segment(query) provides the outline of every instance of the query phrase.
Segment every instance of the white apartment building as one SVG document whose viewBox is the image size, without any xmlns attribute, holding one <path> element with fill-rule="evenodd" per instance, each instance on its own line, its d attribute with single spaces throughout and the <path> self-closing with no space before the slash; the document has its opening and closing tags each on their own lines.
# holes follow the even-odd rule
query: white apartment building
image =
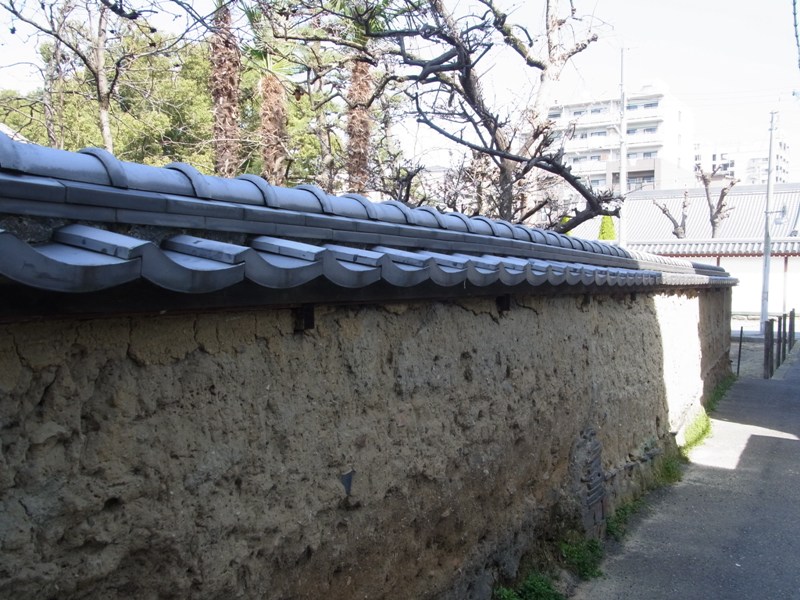
<svg viewBox="0 0 800 600">
<path fill-rule="evenodd" d="M 767 155 L 751 151 L 741 150 L 728 150 L 723 152 L 718 149 L 696 146 L 695 163 L 700 164 L 707 173 L 717 170 L 713 180 L 732 179 L 737 179 L 744 185 L 765 185 L 767 181 L 769 159 Z M 774 171 L 775 175 L 774 183 L 786 183 L 790 181 L 790 159 L 789 144 L 784 140 L 779 138 L 774 141 L 775 151 Z"/>
<path fill-rule="evenodd" d="M 628 190 L 676 188 L 695 185 L 694 166 L 693 125 L 689 114 L 674 98 L 653 86 L 647 86 L 627 97 L 625 109 L 625 131 Z M 596 190 L 616 189 L 619 185 L 621 105 L 620 98 L 557 105 L 550 108 L 548 115 L 555 125 L 557 143 L 563 144 L 565 162 L 572 166 L 572 172 L 581 177 Z"/>
</svg>

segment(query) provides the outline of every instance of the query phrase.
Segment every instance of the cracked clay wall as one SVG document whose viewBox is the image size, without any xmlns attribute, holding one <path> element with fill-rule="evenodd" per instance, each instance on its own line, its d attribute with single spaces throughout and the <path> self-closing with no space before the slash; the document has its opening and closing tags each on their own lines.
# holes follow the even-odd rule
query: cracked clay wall
<svg viewBox="0 0 800 600">
<path fill-rule="evenodd" d="M 728 368 L 729 289 L 671 294 L 563 297 L 514 297 L 510 311 L 499 314 L 493 299 L 355 307 L 317 307 L 315 329 L 295 334 L 290 310 L 0 324 L 0 596 L 20 598 L 164 598 L 489 599 L 493 582 L 515 576 L 522 557 L 563 526 L 581 524 L 589 531 L 613 504 L 641 489 L 655 458 L 672 444 L 675 430 Z M 350 496 L 346 495 L 340 476 L 354 468 Z"/>
</svg>

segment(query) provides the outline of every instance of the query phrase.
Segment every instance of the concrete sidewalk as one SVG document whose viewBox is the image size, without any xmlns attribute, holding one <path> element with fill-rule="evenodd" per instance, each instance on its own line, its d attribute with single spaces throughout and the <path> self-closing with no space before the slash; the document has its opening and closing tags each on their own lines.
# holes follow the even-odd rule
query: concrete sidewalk
<svg viewBox="0 0 800 600">
<path fill-rule="evenodd" d="M 712 434 L 703 445 L 695 449 L 681 482 L 655 492 L 647 498 L 647 508 L 636 518 L 622 544 L 611 548 L 602 567 L 604 577 L 579 585 L 573 598 L 580 600 L 739 599 L 800 599 L 800 345 L 797 346 L 771 380 L 741 379 L 735 383 L 712 416 Z"/>
</svg>

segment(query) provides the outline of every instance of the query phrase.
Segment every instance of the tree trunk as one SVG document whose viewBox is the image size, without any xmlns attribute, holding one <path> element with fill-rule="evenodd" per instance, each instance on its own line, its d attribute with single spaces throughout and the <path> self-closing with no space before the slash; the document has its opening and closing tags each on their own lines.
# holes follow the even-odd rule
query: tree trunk
<svg viewBox="0 0 800 600">
<path fill-rule="evenodd" d="M 349 107 L 346 129 L 348 138 L 347 149 L 347 163 L 348 183 L 350 191 L 363 194 L 366 190 L 369 178 L 369 157 L 371 126 L 371 122 L 367 105 L 372 89 L 372 84 L 369 64 L 361 61 L 356 61 L 351 70 L 351 80 L 347 98 Z"/>
<path fill-rule="evenodd" d="M 214 120 L 213 131 L 213 141 L 215 153 L 214 164 L 216 173 L 223 177 L 232 177 L 236 175 L 239 165 L 239 88 L 241 68 L 241 58 L 239 48 L 232 30 L 232 21 L 229 6 L 226 4 L 217 9 L 214 19 L 215 32 L 210 41 L 211 77 L 211 90 Z"/>
<path fill-rule="evenodd" d="M 100 131 L 105 149 L 113 154 L 113 138 L 110 121 L 111 94 L 108 76 L 105 69 L 105 54 L 107 30 L 107 11 L 106 7 L 101 7 L 99 14 L 97 36 L 93 46 L 95 77 L 98 105 Z"/>
<path fill-rule="evenodd" d="M 499 186 L 500 196 L 499 200 L 500 204 L 497 211 L 499 218 L 510 222 L 513 218 L 514 212 L 514 185 L 516 180 L 515 173 L 515 169 L 516 165 L 511 161 L 504 159 L 500 161 L 499 172 Z"/>
<path fill-rule="evenodd" d="M 54 43 L 53 54 L 47 62 L 45 66 L 45 79 L 43 91 L 43 104 L 45 124 L 49 147 L 62 149 L 63 145 L 58 135 L 56 122 L 58 113 L 54 105 L 54 97 L 56 89 L 60 88 L 60 45 L 57 39 Z"/>
<path fill-rule="evenodd" d="M 261 139 L 263 166 L 261 175 L 273 185 L 283 185 L 286 177 L 286 158 L 287 124 L 285 91 L 282 84 L 275 74 L 267 72 L 260 78 L 261 106 Z"/>
</svg>

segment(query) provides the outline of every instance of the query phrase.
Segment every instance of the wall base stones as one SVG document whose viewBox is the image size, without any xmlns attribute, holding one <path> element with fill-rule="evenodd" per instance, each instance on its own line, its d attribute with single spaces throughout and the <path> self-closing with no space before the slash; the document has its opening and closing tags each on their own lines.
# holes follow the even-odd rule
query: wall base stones
<svg viewBox="0 0 800 600">
<path fill-rule="evenodd" d="M 0 596 L 20 598 L 295 598 L 488 599 L 496 580 L 515 578 L 522 559 L 561 527 L 601 528 L 604 514 L 639 489 L 654 456 L 670 445 L 703 396 L 728 370 L 730 290 L 704 290 L 683 293 L 569 297 L 513 297 L 510 311 L 499 314 L 494 299 L 359 307 L 317 307 L 314 329 L 296 333 L 291 310 L 0 325 Z"/>
</svg>

